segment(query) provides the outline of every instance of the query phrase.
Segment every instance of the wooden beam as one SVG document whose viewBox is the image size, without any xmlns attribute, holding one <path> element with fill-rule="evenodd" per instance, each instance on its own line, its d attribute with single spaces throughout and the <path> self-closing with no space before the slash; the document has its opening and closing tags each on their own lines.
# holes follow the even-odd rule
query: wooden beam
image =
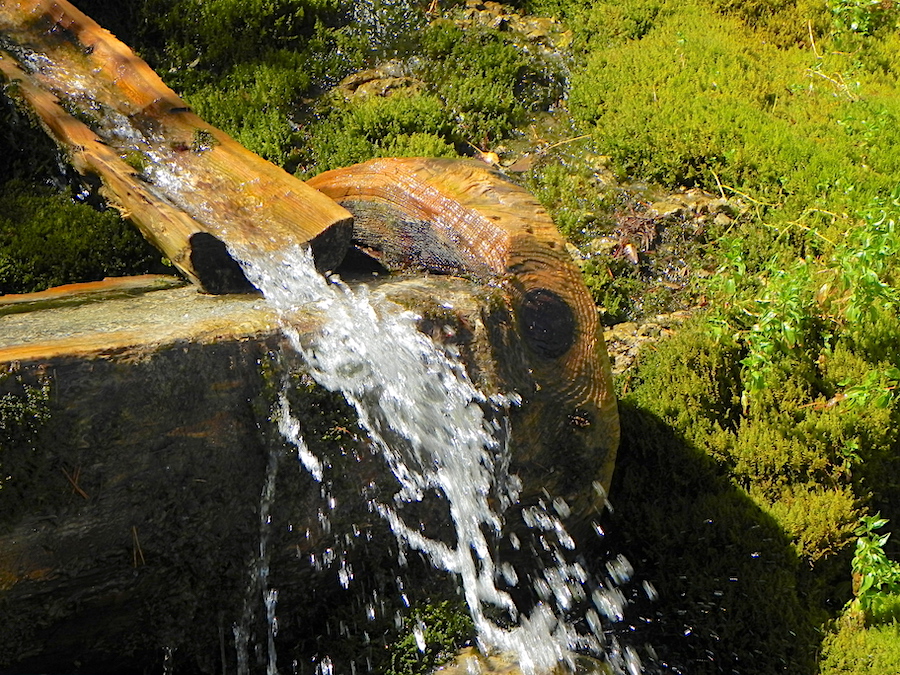
<svg viewBox="0 0 900 675">
<path fill-rule="evenodd" d="M 202 121 L 152 70 L 125 45 L 65 0 L 21 0 L 0 5 L 0 73 L 6 81 L 6 92 L 25 105 L 60 146 L 80 173 L 100 177 L 104 196 L 129 219 L 191 280 L 211 292 L 246 291 L 249 285 L 232 256 L 253 255 L 294 245 L 310 245 L 321 271 L 336 268 L 346 252 L 352 227 L 350 213 L 291 175 L 244 148 L 225 133 Z"/>
</svg>

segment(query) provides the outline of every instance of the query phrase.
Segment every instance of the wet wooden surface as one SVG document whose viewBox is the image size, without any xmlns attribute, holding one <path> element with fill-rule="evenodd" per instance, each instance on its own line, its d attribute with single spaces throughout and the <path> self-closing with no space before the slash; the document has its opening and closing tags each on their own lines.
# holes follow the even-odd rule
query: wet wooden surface
<svg viewBox="0 0 900 675">
<path fill-rule="evenodd" d="M 312 246 L 320 270 L 335 269 L 345 254 L 351 229 L 348 212 L 278 167 L 249 152 L 223 132 L 204 122 L 130 49 L 65 0 L 20 0 L 0 3 L 0 81 L 5 80 L 7 94 L 31 110 L 80 173 L 100 177 L 105 197 L 140 229 L 189 278 L 211 292 L 246 291 L 246 281 L 231 257 L 304 244 Z"/>
<path fill-rule="evenodd" d="M 176 668 L 194 673 L 232 671 L 235 663 L 233 627 L 244 622 L 264 646 L 266 632 L 261 590 L 251 585 L 251 573 L 260 549 L 260 500 L 274 453 L 281 458 L 269 545 L 272 588 L 278 588 L 279 655 L 326 633 L 323 617 L 336 617 L 328 630 L 341 641 L 337 623 L 361 602 L 352 589 L 369 588 L 397 560 L 388 526 L 370 511 L 360 486 L 392 485 L 387 464 L 369 447 L 342 395 L 317 387 L 285 348 L 275 314 L 255 295 L 209 296 L 188 285 L 157 290 L 143 277 L 58 289 L 15 300 L 31 309 L 0 316 L 0 401 L 27 404 L 26 389 L 46 392 L 34 437 L 13 434 L 15 444 L 3 448 L 0 499 L 0 673 L 57 672 L 113 673 L 163 669 L 164 647 L 176 651 Z M 487 393 L 533 388 L 528 373 L 510 363 L 523 350 L 501 289 L 462 279 L 418 277 L 385 280 L 372 289 L 420 315 L 420 330 L 457 349 L 476 383 Z M 296 449 L 285 442 L 274 424 L 280 387 L 289 366 L 299 374 L 288 394 L 309 450 L 332 466 L 327 491 L 342 508 L 330 513 L 328 528 L 322 523 L 323 487 L 298 465 Z M 340 586 L 334 566 L 313 565 L 309 558 L 343 550 L 359 581 L 349 592 Z M 317 317 L 298 310 L 294 317 L 299 331 L 315 330 Z M 351 548 L 346 539 L 353 530 L 359 533 Z M 244 615 L 247 604 L 255 608 L 252 620 Z M 131 286 L 130 295 L 107 295 Z"/>
<path fill-rule="evenodd" d="M 520 439 L 520 449 L 535 458 L 553 459 L 546 466 L 547 471 L 570 472 L 573 479 L 589 465 L 600 484 L 609 487 L 619 440 L 618 416 L 608 356 L 596 307 L 550 216 L 531 194 L 478 161 L 389 157 L 326 172 L 307 182 L 348 208 L 354 215 L 354 243 L 389 269 L 420 270 L 461 275 L 501 286 L 508 295 L 525 347 L 523 356 L 537 386 L 526 394 L 526 415 L 533 415 L 529 438 Z M 584 501 L 584 492 L 576 498 L 574 490 L 571 498 Z"/>
</svg>

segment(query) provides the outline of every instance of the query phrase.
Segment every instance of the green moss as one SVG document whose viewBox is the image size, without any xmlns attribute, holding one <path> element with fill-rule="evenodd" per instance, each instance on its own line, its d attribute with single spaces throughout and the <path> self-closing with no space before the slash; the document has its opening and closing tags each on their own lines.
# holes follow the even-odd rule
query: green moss
<svg viewBox="0 0 900 675">
<path fill-rule="evenodd" d="M 900 625 L 896 623 L 867 628 L 851 621 L 842 621 L 837 631 L 827 637 L 823 645 L 820 673 L 824 675 L 867 675 L 873 673 L 889 673 L 900 672 Z"/>
<path fill-rule="evenodd" d="M 425 132 L 414 132 L 407 134 L 396 134 L 390 139 L 385 147 L 379 149 L 379 154 L 388 157 L 459 157 L 453 145 L 439 135 Z"/>
<path fill-rule="evenodd" d="M 582 272 L 585 283 L 602 314 L 603 322 L 608 325 L 636 319 L 645 314 L 643 302 L 650 299 L 646 283 L 641 277 L 639 268 L 627 260 L 602 257 L 593 257 L 582 264 Z M 648 307 L 648 313 L 655 313 Z"/>
<path fill-rule="evenodd" d="M 185 82 L 185 98 L 198 114 L 211 124 L 225 131 L 250 150 L 282 166 L 289 161 L 298 137 L 292 115 L 302 96 L 313 84 L 309 55 L 285 50 L 273 50 L 261 58 L 235 65 L 221 77 L 206 77 L 193 82 Z"/>
<path fill-rule="evenodd" d="M 645 448 L 663 442 L 642 432 L 633 438 L 625 431 L 616 477 L 618 494 L 613 493 L 614 503 L 638 523 L 616 522 L 617 526 L 641 531 L 639 549 L 671 584 L 661 550 L 679 543 L 691 552 L 680 559 L 681 569 L 697 567 L 696 574 L 709 559 L 683 542 L 690 529 L 676 533 L 651 525 L 658 519 L 672 527 L 671 514 L 687 508 L 674 528 L 688 528 L 681 520 L 701 509 L 708 522 L 733 525 L 737 503 L 745 518 L 778 533 L 782 543 L 772 549 L 774 540 L 758 541 L 759 555 L 785 556 L 779 570 L 770 569 L 783 589 L 775 594 L 780 605 L 788 597 L 790 630 L 804 637 L 780 658 L 797 659 L 799 672 L 814 672 L 806 658 L 815 650 L 816 632 L 827 617 L 826 607 L 841 607 L 849 597 L 849 542 L 870 490 L 884 495 L 895 490 L 877 476 L 896 471 L 895 411 L 890 407 L 841 407 L 827 402 L 830 377 L 860 364 L 845 345 L 836 350 L 822 373 L 808 368 L 787 354 L 777 358 L 767 385 L 746 409 L 742 403 L 741 348 L 733 342 L 716 338 L 706 317 L 699 317 L 670 339 L 645 352 L 636 371 L 622 383 L 625 424 L 631 415 L 652 415 L 672 435 L 663 447 Z M 641 504 L 640 484 L 651 485 L 664 480 L 669 494 Z M 765 644 L 772 644 L 769 621 L 757 616 L 748 630 L 766 632 Z M 732 634 L 728 649 L 752 651 L 753 646 Z M 741 558 L 723 552 L 722 564 L 741 570 Z M 674 461 L 703 466 L 703 471 L 672 467 Z M 688 595 L 699 591 L 692 582 Z M 752 672 L 769 672 L 761 667 Z"/>
<path fill-rule="evenodd" d="M 794 217 L 812 205 L 835 210 L 848 203 L 858 203 L 890 188 L 900 170 L 895 149 L 900 143 L 897 88 L 843 54 L 827 53 L 817 59 L 808 46 L 778 47 L 761 28 L 759 33 L 737 18 L 722 15 L 697 2 L 675 7 L 665 2 L 641 36 L 614 36 L 591 51 L 572 79 L 571 110 L 576 118 L 593 131 L 598 150 L 611 156 L 621 175 L 637 176 L 670 185 L 699 185 L 716 191 L 719 184 L 750 194 L 760 202 L 780 206 L 778 218 Z M 884 123 L 893 125 L 874 142 L 860 142 L 859 132 Z M 608 5 L 600 2 L 594 13 L 605 11 Z"/>
<path fill-rule="evenodd" d="M 658 416 L 691 443 L 701 447 L 709 446 L 709 439 L 717 439 L 716 447 L 729 447 L 741 415 L 739 392 L 739 352 L 732 346 L 716 340 L 701 319 L 684 326 L 680 332 L 645 355 L 638 370 L 628 381 L 629 399 L 641 407 Z"/>
<path fill-rule="evenodd" d="M 742 672 L 755 673 L 787 672 L 814 673 L 819 624 L 824 618 L 825 593 L 813 593 L 807 566 L 798 556 L 781 526 L 742 489 L 735 486 L 701 442 L 692 442 L 645 406 L 637 407 L 629 394 L 619 403 L 623 434 L 610 498 L 615 507 L 605 526 L 610 549 L 625 554 L 635 567 L 637 581 L 648 581 L 660 595 L 653 603 L 640 596 L 634 599 L 633 616 L 654 617 L 639 629 L 640 639 L 652 644 L 660 659 L 676 671 L 700 673 Z M 684 397 L 687 386 L 666 394 L 659 400 Z M 648 392 L 639 386 L 635 395 Z"/>
<path fill-rule="evenodd" d="M 448 140 L 452 134 L 452 124 L 442 101 L 435 95 L 403 91 L 388 97 L 371 97 L 359 102 L 335 102 L 327 116 L 310 129 L 307 141 L 310 160 L 305 166 L 313 167 L 316 172 L 349 165 L 379 156 L 390 156 L 397 150 L 411 150 L 415 152 L 432 149 L 444 157 L 455 154 Z"/>
<path fill-rule="evenodd" d="M 13 369 L 0 372 L 0 439 L 0 529 L 13 522 L 30 504 L 43 500 L 44 496 L 40 490 L 33 490 L 36 480 L 48 471 L 48 458 L 40 442 L 42 431 L 50 418 L 49 404 L 51 387 L 45 382 L 35 384 L 24 381 Z"/>
<path fill-rule="evenodd" d="M 833 28 L 832 16 L 827 3 L 814 0 L 753 0 L 746 2 L 735 0 L 714 0 L 709 4 L 721 13 L 738 18 L 752 28 L 759 30 L 780 47 L 795 46 L 811 47 L 810 36 L 814 40 L 819 36 L 827 36 Z"/>
<path fill-rule="evenodd" d="M 154 58 L 167 60 L 167 65 L 179 67 L 194 63 L 203 70 L 212 70 L 225 73 L 233 65 L 258 60 L 274 49 L 301 49 L 312 30 L 318 15 L 339 12 L 341 3 L 333 0 L 148 0 L 142 3 L 140 14 L 145 24 L 142 29 L 141 41 L 146 43 Z"/>
<path fill-rule="evenodd" d="M 564 163 L 548 162 L 540 166 L 528 176 L 528 187 L 547 208 L 560 231 L 565 237 L 577 245 L 586 244 L 592 237 L 608 232 L 614 225 L 612 213 L 616 205 L 616 196 L 598 185 L 595 176 L 595 168 L 582 161 L 576 160 Z"/>
<path fill-rule="evenodd" d="M 751 496 L 757 504 L 777 522 L 791 540 L 798 558 L 813 564 L 844 549 L 856 524 L 858 499 L 848 485 L 833 489 L 811 482 L 806 484 L 786 485 L 777 495 L 767 491 L 751 491 Z"/>
<path fill-rule="evenodd" d="M 146 169 L 147 163 L 147 156 L 136 150 L 129 150 L 124 153 L 122 157 L 123 161 L 139 173 L 141 173 Z"/>
<path fill-rule="evenodd" d="M 460 603 L 444 601 L 427 605 L 413 611 L 406 621 L 403 636 L 391 646 L 390 664 L 384 671 L 385 675 L 423 675 L 433 672 L 436 667 L 450 660 L 456 651 L 473 638 L 473 624 L 464 605 Z"/>
<path fill-rule="evenodd" d="M 303 128 L 298 175 L 304 176 L 380 156 L 454 156 L 471 153 L 474 147 L 487 149 L 511 134 L 533 114 L 550 106 L 561 94 L 558 77 L 540 58 L 519 47 L 501 32 L 478 27 L 464 31 L 448 21 L 437 21 L 423 31 L 413 49 L 425 58 L 411 72 L 424 86 L 399 90 L 386 97 L 354 97 L 351 101 L 331 97 L 319 104 L 315 118 Z"/>
<path fill-rule="evenodd" d="M 210 131 L 203 129 L 195 129 L 193 133 L 190 148 L 193 152 L 198 154 L 208 150 L 219 143 Z"/>
<path fill-rule="evenodd" d="M 97 280 L 108 276 L 165 271 L 157 251 L 145 241 L 133 226 L 125 222 L 113 211 L 99 212 L 87 204 L 75 202 L 52 190 L 32 187 L 13 181 L 0 185 L 0 293 L 31 292 L 66 283 Z"/>
<path fill-rule="evenodd" d="M 429 60 L 425 69 L 427 78 L 455 118 L 462 139 L 479 147 L 489 147 L 527 121 L 529 114 L 548 109 L 562 96 L 562 74 L 553 71 L 559 68 L 518 46 L 508 37 L 497 31 L 476 27 L 464 31 L 450 21 L 436 21 L 423 35 L 423 53 Z"/>
</svg>

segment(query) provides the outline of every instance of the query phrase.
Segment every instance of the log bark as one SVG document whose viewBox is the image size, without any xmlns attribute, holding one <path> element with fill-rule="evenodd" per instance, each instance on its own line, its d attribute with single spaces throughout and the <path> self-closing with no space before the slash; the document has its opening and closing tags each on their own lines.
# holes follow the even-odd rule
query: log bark
<svg viewBox="0 0 900 675">
<path fill-rule="evenodd" d="M 527 401 L 522 414 L 531 418 L 520 426 L 528 431 L 528 436 L 515 439 L 518 450 L 535 461 L 530 467 L 563 474 L 557 485 L 569 499 L 584 504 L 585 492 L 563 488 L 567 481 L 576 486 L 588 466 L 601 486 L 609 489 L 619 437 L 618 416 L 609 362 L 596 307 L 551 218 L 532 195 L 479 162 L 436 159 L 380 159 L 323 173 L 307 182 L 354 213 L 354 243 L 391 270 L 422 270 L 456 274 L 503 286 L 509 296 L 526 349 L 523 356 L 534 378 L 535 388 L 521 392 Z"/>
<path fill-rule="evenodd" d="M 7 93 L 25 104 L 64 151 L 80 174 L 99 176 L 106 198 L 139 228 L 189 279 L 213 293 L 247 290 L 249 285 L 232 256 L 299 245 L 311 245 L 320 270 L 335 269 L 345 254 L 351 231 L 351 214 L 283 170 L 248 151 L 226 134 L 203 121 L 130 49 L 65 0 L 22 0 L 0 3 L 0 73 L 7 82 Z"/>
</svg>

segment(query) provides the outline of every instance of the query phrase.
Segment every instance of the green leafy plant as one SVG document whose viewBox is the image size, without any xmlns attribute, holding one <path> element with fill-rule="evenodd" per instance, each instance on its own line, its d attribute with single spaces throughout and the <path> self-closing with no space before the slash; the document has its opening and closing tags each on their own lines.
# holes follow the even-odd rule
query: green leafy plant
<svg viewBox="0 0 900 675">
<path fill-rule="evenodd" d="M 900 20 L 900 13 L 893 2 L 881 0 L 830 0 L 828 4 L 833 16 L 834 28 L 841 33 L 847 31 L 864 35 L 870 35 L 880 27 L 894 23 Z"/>
<path fill-rule="evenodd" d="M 783 254 L 774 255 L 766 263 L 752 265 L 747 258 L 748 241 L 737 238 L 720 241 L 719 252 L 722 263 L 707 287 L 721 301 L 710 322 L 718 338 L 734 341 L 747 352 L 743 359 L 745 391 L 743 396 L 745 409 L 753 396 L 768 386 L 774 367 L 787 358 L 813 367 L 841 340 L 863 340 L 879 317 L 891 313 L 900 303 L 900 290 L 896 285 L 896 261 L 900 252 L 900 233 L 897 228 L 900 190 L 895 189 L 888 200 L 875 200 L 860 213 L 858 222 L 837 245 L 810 227 L 808 235 L 833 246 L 827 255 L 809 255 L 786 261 Z M 896 363 L 870 363 L 865 372 L 842 377 L 835 384 L 845 389 L 833 399 L 833 404 L 845 400 L 850 404 L 885 407 L 893 401 L 900 375 Z"/>
<path fill-rule="evenodd" d="M 892 366 L 884 370 L 873 370 L 868 372 L 861 381 L 841 380 L 838 384 L 844 388 L 842 395 L 849 405 L 860 406 L 872 405 L 879 408 L 887 408 L 895 398 L 898 385 L 900 381 L 900 368 Z"/>
<path fill-rule="evenodd" d="M 884 547 L 890 537 L 890 533 L 882 534 L 876 533 L 889 522 L 877 513 L 872 516 L 864 516 L 854 532 L 858 537 L 851 566 L 855 582 L 855 598 L 851 604 L 851 610 L 862 611 L 868 619 L 874 621 L 885 620 L 885 614 L 892 615 L 900 606 L 900 563 L 890 560 L 884 551 Z"/>
<path fill-rule="evenodd" d="M 471 618 L 461 603 L 444 602 L 426 605 L 413 611 L 406 624 L 407 628 L 405 635 L 391 647 L 390 665 L 385 671 L 385 675 L 420 675 L 434 671 L 435 667 L 451 657 L 466 641 L 471 639 L 474 630 Z"/>
<path fill-rule="evenodd" d="M 843 321 L 852 326 L 860 326 L 871 320 L 878 310 L 890 310 L 900 302 L 900 290 L 891 283 L 897 256 L 900 252 L 900 234 L 896 218 L 900 204 L 900 185 L 893 192 L 887 209 L 876 204 L 863 213 L 863 226 L 851 229 L 845 242 L 837 247 L 833 256 L 840 295 L 835 303 Z"/>
</svg>

